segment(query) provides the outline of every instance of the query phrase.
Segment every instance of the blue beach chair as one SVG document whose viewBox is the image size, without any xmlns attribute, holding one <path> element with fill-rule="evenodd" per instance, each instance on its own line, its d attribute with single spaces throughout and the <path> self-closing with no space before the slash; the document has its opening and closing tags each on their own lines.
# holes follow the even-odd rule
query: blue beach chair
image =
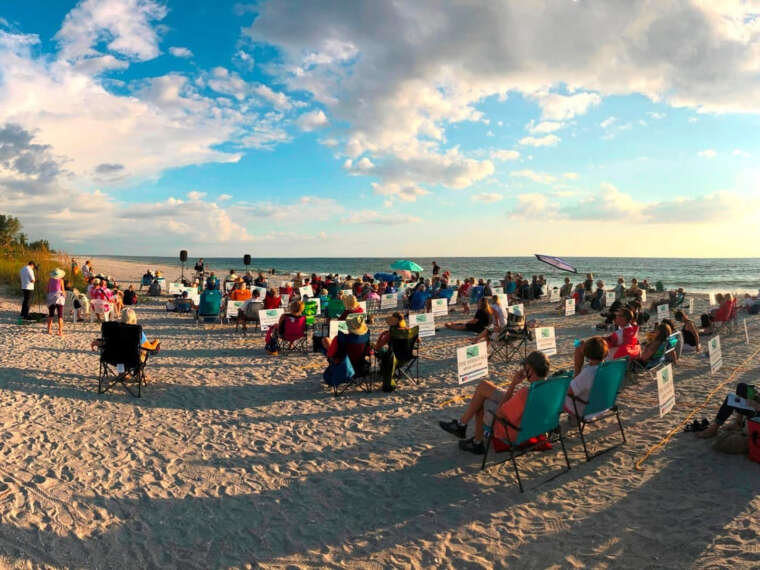
<svg viewBox="0 0 760 570">
<path fill-rule="evenodd" d="M 524 491 L 518 468 L 516 459 L 528 452 L 540 446 L 544 446 L 547 442 L 530 443 L 529 440 L 548 434 L 555 434 L 560 442 L 568 470 L 571 469 L 559 423 L 559 418 L 572 376 L 568 373 L 531 383 L 522 418 L 519 426 L 515 426 L 505 419 L 495 416 L 491 424 L 485 444 L 485 452 L 481 469 L 485 469 L 489 450 L 495 438 L 494 433 L 495 422 L 500 422 L 505 428 L 506 438 L 499 440 L 508 446 L 509 457 L 493 465 L 496 465 L 511 460 L 514 468 L 517 481 L 520 491 Z M 509 436 L 509 427 L 517 431 L 517 438 L 513 442 Z"/>
<path fill-rule="evenodd" d="M 588 401 L 583 400 L 577 396 L 571 395 L 578 425 L 579 434 L 582 442 L 587 461 L 595 457 L 626 443 L 625 435 L 616 400 L 628 367 L 628 357 L 604 362 L 599 366 L 595 375 Z M 609 447 L 590 456 L 584 436 L 584 430 L 588 425 L 610 417 L 614 414 L 616 416 L 623 443 Z M 578 414 L 578 402 L 584 405 L 583 415 Z"/>
</svg>

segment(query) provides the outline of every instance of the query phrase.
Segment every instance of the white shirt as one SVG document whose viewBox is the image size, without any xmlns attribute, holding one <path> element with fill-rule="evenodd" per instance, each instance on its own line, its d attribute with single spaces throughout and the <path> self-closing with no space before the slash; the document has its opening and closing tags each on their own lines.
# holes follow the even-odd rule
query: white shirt
<svg viewBox="0 0 760 570">
<path fill-rule="evenodd" d="M 570 388 L 575 396 L 585 401 L 588 401 L 598 366 L 599 365 L 585 365 L 577 376 L 571 381 Z M 566 410 L 575 414 L 575 407 L 571 398 L 567 395 L 564 406 Z M 585 405 L 577 401 L 574 403 L 581 418 L 583 416 Z"/>
<path fill-rule="evenodd" d="M 21 286 L 22 290 L 34 290 L 34 282 L 35 278 L 32 266 L 27 265 L 22 268 L 20 272 Z"/>
<path fill-rule="evenodd" d="M 503 307 L 500 305 L 492 304 L 491 307 L 494 313 L 494 317 L 496 328 L 496 330 L 500 330 L 502 328 L 507 325 L 507 319 Z"/>
</svg>

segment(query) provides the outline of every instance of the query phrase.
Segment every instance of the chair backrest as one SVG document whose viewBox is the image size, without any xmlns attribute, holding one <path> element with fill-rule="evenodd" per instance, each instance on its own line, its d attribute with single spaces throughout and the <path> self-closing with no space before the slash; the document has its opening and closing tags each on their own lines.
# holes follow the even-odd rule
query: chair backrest
<svg viewBox="0 0 760 570">
<path fill-rule="evenodd" d="M 380 311 L 381 301 L 376 299 L 372 299 L 367 301 L 367 314 L 375 314 Z"/>
<path fill-rule="evenodd" d="M 214 316 L 219 314 L 221 305 L 221 294 L 217 289 L 211 290 L 206 289 L 202 294 L 201 293 L 199 307 L 198 311 L 199 315 L 208 316 Z"/>
<path fill-rule="evenodd" d="M 532 438 L 551 431 L 557 428 L 560 415 L 572 376 L 570 372 L 559 376 L 552 377 L 542 381 L 537 381 L 530 384 L 529 392 L 520 424 L 516 443 L 518 445 Z"/>
<path fill-rule="evenodd" d="M 392 351 L 399 363 L 405 363 L 411 360 L 415 357 L 414 350 L 418 341 L 419 333 L 419 327 L 415 326 L 408 329 L 401 329 L 395 328 L 390 330 L 390 339 L 389 343 Z"/>
<path fill-rule="evenodd" d="M 284 320 L 284 328 L 282 336 L 284 340 L 291 342 L 292 341 L 300 339 L 306 335 L 306 318 L 302 315 L 297 317 L 291 316 L 286 316 Z"/>
<path fill-rule="evenodd" d="M 110 307 L 108 301 L 104 299 L 95 298 L 90 301 L 93 312 L 97 314 L 102 314 L 111 308 Z"/>
<path fill-rule="evenodd" d="M 584 408 L 584 416 L 591 416 L 613 407 L 627 370 L 629 362 L 628 356 L 620 359 L 602 362 L 597 369 L 589 397 L 588 402 Z"/>
<path fill-rule="evenodd" d="M 370 343 L 370 336 L 368 332 L 363 335 L 359 335 L 338 331 L 338 343 L 340 348 L 343 352 L 350 360 L 357 375 L 361 371 L 365 371 L 369 363 L 367 359 L 369 355 Z"/>
<path fill-rule="evenodd" d="M 304 315 L 306 319 L 306 324 L 309 326 L 313 326 L 316 318 L 318 305 L 317 301 L 309 300 L 304 303 L 303 315 Z"/>
<path fill-rule="evenodd" d="M 345 310 L 345 306 L 342 300 L 334 298 L 329 301 L 326 313 L 329 319 L 336 318 L 340 317 Z"/>
<path fill-rule="evenodd" d="M 140 342 L 142 335 L 142 327 L 139 325 L 134 325 L 117 322 L 106 322 L 102 324 L 101 331 L 103 342 L 101 353 L 101 361 L 114 365 L 119 364 L 123 364 L 126 368 L 130 368 L 138 366 L 140 362 Z"/>
</svg>

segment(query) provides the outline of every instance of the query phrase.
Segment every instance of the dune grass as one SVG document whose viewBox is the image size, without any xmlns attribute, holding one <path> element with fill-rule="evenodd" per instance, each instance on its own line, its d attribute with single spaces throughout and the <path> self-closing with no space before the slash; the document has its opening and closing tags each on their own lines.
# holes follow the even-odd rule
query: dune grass
<svg viewBox="0 0 760 570">
<path fill-rule="evenodd" d="M 66 272 L 64 280 L 72 280 L 71 271 L 71 258 L 65 254 L 53 253 L 46 251 L 27 251 L 11 255 L 0 256 L 0 284 L 9 295 L 21 296 L 20 277 L 20 270 L 30 261 L 34 261 L 38 268 L 35 272 L 37 284 L 33 298 L 33 305 L 43 304 L 50 274 L 58 266 Z M 81 290 L 84 286 L 84 281 L 80 273 L 73 280 L 73 286 Z"/>
</svg>

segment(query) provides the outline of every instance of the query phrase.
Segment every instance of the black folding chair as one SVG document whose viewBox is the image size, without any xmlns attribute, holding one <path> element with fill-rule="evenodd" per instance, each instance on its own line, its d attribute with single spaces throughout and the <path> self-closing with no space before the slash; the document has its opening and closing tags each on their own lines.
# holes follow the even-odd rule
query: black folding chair
<svg viewBox="0 0 760 570">
<path fill-rule="evenodd" d="M 390 349 L 396 358 L 395 375 L 396 379 L 406 378 L 416 384 L 420 384 L 419 375 L 419 327 L 417 326 L 408 329 L 399 329 L 395 328 L 390 331 Z"/>
<path fill-rule="evenodd" d="M 527 327 L 525 322 L 519 327 L 508 325 L 499 332 L 497 338 L 489 343 L 489 352 L 488 356 L 489 360 L 496 362 L 498 358 L 502 358 L 505 363 L 511 363 L 516 356 L 518 359 L 527 357 L 527 350 L 529 341 L 533 340 L 533 331 Z"/>
<path fill-rule="evenodd" d="M 142 326 L 117 322 L 104 322 L 101 328 L 99 373 L 98 378 L 98 393 L 105 393 L 117 384 L 121 384 L 132 396 L 141 397 L 142 386 L 145 382 L 145 375 L 144 371 L 148 358 L 155 350 L 141 348 Z M 128 383 L 137 383 L 136 391 Z"/>
</svg>

